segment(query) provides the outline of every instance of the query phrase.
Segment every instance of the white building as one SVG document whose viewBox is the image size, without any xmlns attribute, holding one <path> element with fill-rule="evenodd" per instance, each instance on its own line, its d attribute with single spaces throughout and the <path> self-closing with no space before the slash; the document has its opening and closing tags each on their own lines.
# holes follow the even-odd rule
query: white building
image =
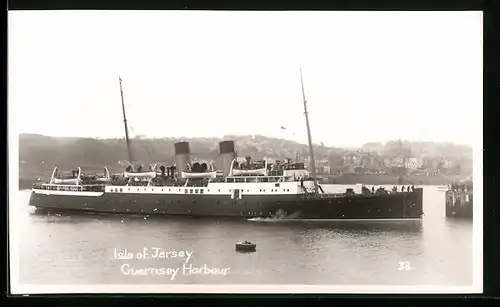
<svg viewBox="0 0 500 307">
<path fill-rule="evenodd" d="M 447 169 L 450 169 L 454 167 L 455 165 L 454 161 L 445 159 L 444 161 L 443 159 L 443 163 L 442 166 Z"/>
<path fill-rule="evenodd" d="M 405 164 L 405 167 L 409 169 L 413 169 L 415 170 L 423 167 L 424 163 L 423 159 L 420 157 L 411 157 L 409 158 L 408 158 Z"/>
</svg>

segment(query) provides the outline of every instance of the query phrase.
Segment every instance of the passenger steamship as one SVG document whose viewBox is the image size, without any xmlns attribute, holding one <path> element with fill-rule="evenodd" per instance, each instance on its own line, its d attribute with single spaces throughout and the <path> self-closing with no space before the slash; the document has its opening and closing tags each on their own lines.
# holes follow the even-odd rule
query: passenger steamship
<svg viewBox="0 0 500 307">
<path fill-rule="evenodd" d="M 121 174 L 112 176 L 106 168 L 102 176 L 89 176 L 84 174 L 81 168 L 74 170 L 70 176 L 61 176 L 57 167 L 53 171 L 50 181 L 33 187 L 29 205 L 39 208 L 46 209 L 115 213 L 202 216 L 241 217 L 245 218 L 268 217 L 274 218 L 311 220 L 338 219 L 420 219 L 422 215 L 422 204 L 423 192 L 421 188 L 403 191 L 387 191 L 380 189 L 374 193 L 365 188 L 360 191 L 349 189 L 340 194 L 327 194 L 317 181 L 314 164 L 314 156 L 308 120 L 305 96 L 304 103 L 312 167 L 311 173 L 298 161 L 292 162 L 289 158 L 282 162 L 269 163 L 265 160 L 254 160 L 250 157 L 237 157 L 233 141 L 223 141 L 219 143 L 221 165 L 221 174 L 209 163 L 192 162 L 188 141 L 175 144 L 176 165 L 150 165 L 149 170 L 135 169 L 132 164 Z M 130 149 L 123 97 L 121 90 L 125 130 L 129 155 L 129 161 L 133 161 Z"/>
</svg>

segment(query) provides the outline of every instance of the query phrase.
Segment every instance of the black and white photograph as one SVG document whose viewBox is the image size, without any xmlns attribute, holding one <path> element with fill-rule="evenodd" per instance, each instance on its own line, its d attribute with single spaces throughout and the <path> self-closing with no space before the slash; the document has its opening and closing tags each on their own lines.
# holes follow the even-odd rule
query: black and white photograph
<svg viewBox="0 0 500 307">
<path fill-rule="evenodd" d="M 20 10 L 8 12 L 8 55 L 9 235 L 11 290 L 13 294 L 78 293 L 482 293 L 482 213 L 483 19 L 481 11 L 174 11 Z"/>
</svg>

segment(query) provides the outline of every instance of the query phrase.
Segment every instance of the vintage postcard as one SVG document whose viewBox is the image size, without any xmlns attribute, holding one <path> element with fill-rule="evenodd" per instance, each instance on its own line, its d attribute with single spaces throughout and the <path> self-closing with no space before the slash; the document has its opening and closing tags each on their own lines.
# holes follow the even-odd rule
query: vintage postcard
<svg viewBox="0 0 500 307">
<path fill-rule="evenodd" d="M 12 294 L 63 293 L 482 293 L 482 12 L 467 11 L 445 12 L 247 11 L 10 11 L 8 17 L 9 233 Z"/>
</svg>

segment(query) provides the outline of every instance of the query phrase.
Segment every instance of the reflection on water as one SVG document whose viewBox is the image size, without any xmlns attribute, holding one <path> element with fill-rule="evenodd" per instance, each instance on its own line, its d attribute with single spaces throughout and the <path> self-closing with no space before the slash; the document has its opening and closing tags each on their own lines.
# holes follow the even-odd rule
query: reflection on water
<svg viewBox="0 0 500 307">
<path fill-rule="evenodd" d="M 334 222 L 237 220 L 233 219 L 95 214 L 77 214 L 37 212 L 27 206 L 28 192 L 20 191 L 19 224 L 21 234 L 20 251 L 20 273 L 22 283 L 80 284 L 99 283 L 181 283 L 192 284 L 201 283 L 224 284 L 359 284 L 470 285 L 472 281 L 472 225 L 470 221 L 444 218 L 444 195 L 431 187 L 424 190 L 424 210 L 426 214 L 423 221 L 379 222 L 354 221 L 346 222 Z M 192 251 L 193 255 L 188 264 L 181 259 L 134 259 L 126 260 L 114 259 L 114 253 L 127 250 L 135 255 L 145 248 L 151 254 L 156 248 L 168 251 Z M 178 273 L 173 281 L 167 276 L 129 276 L 120 271 L 124 263 L 134 268 L 180 268 Z M 240 253 L 235 251 L 235 242 L 247 240 L 257 244 L 257 251 L 252 253 Z M 212 268 L 229 268 L 226 275 L 194 274 L 198 269 L 187 270 L 186 265 L 203 268 L 207 272 Z M 400 263 L 411 263 L 411 270 L 400 270 Z"/>
<path fill-rule="evenodd" d="M 228 227 L 239 227 L 253 222 L 259 224 L 257 227 L 263 229 L 270 227 L 269 229 L 283 228 L 291 229 L 308 228 L 316 229 L 345 230 L 357 232 L 363 231 L 372 232 L 395 230 L 405 232 L 420 232 L 422 229 L 422 220 L 397 220 L 393 221 L 383 220 L 368 220 L 364 221 L 356 220 L 337 220 L 329 221 L 320 220 L 314 221 L 308 220 L 304 221 L 300 220 L 256 218 L 247 220 L 243 219 L 212 217 L 195 217 L 173 216 L 144 215 L 124 214 L 93 213 L 85 212 L 73 212 L 37 209 L 29 212 L 32 223 L 69 223 L 73 224 L 88 223 L 105 223 L 122 222 L 141 224 L 146 219 L 149 226 L 157 224 L 163 225 L 165 223 L 182 223 L 180 224 L 194 223 L 198 226 L 215 224 L 218 225 L 223 224 Z"/>
</svg>

